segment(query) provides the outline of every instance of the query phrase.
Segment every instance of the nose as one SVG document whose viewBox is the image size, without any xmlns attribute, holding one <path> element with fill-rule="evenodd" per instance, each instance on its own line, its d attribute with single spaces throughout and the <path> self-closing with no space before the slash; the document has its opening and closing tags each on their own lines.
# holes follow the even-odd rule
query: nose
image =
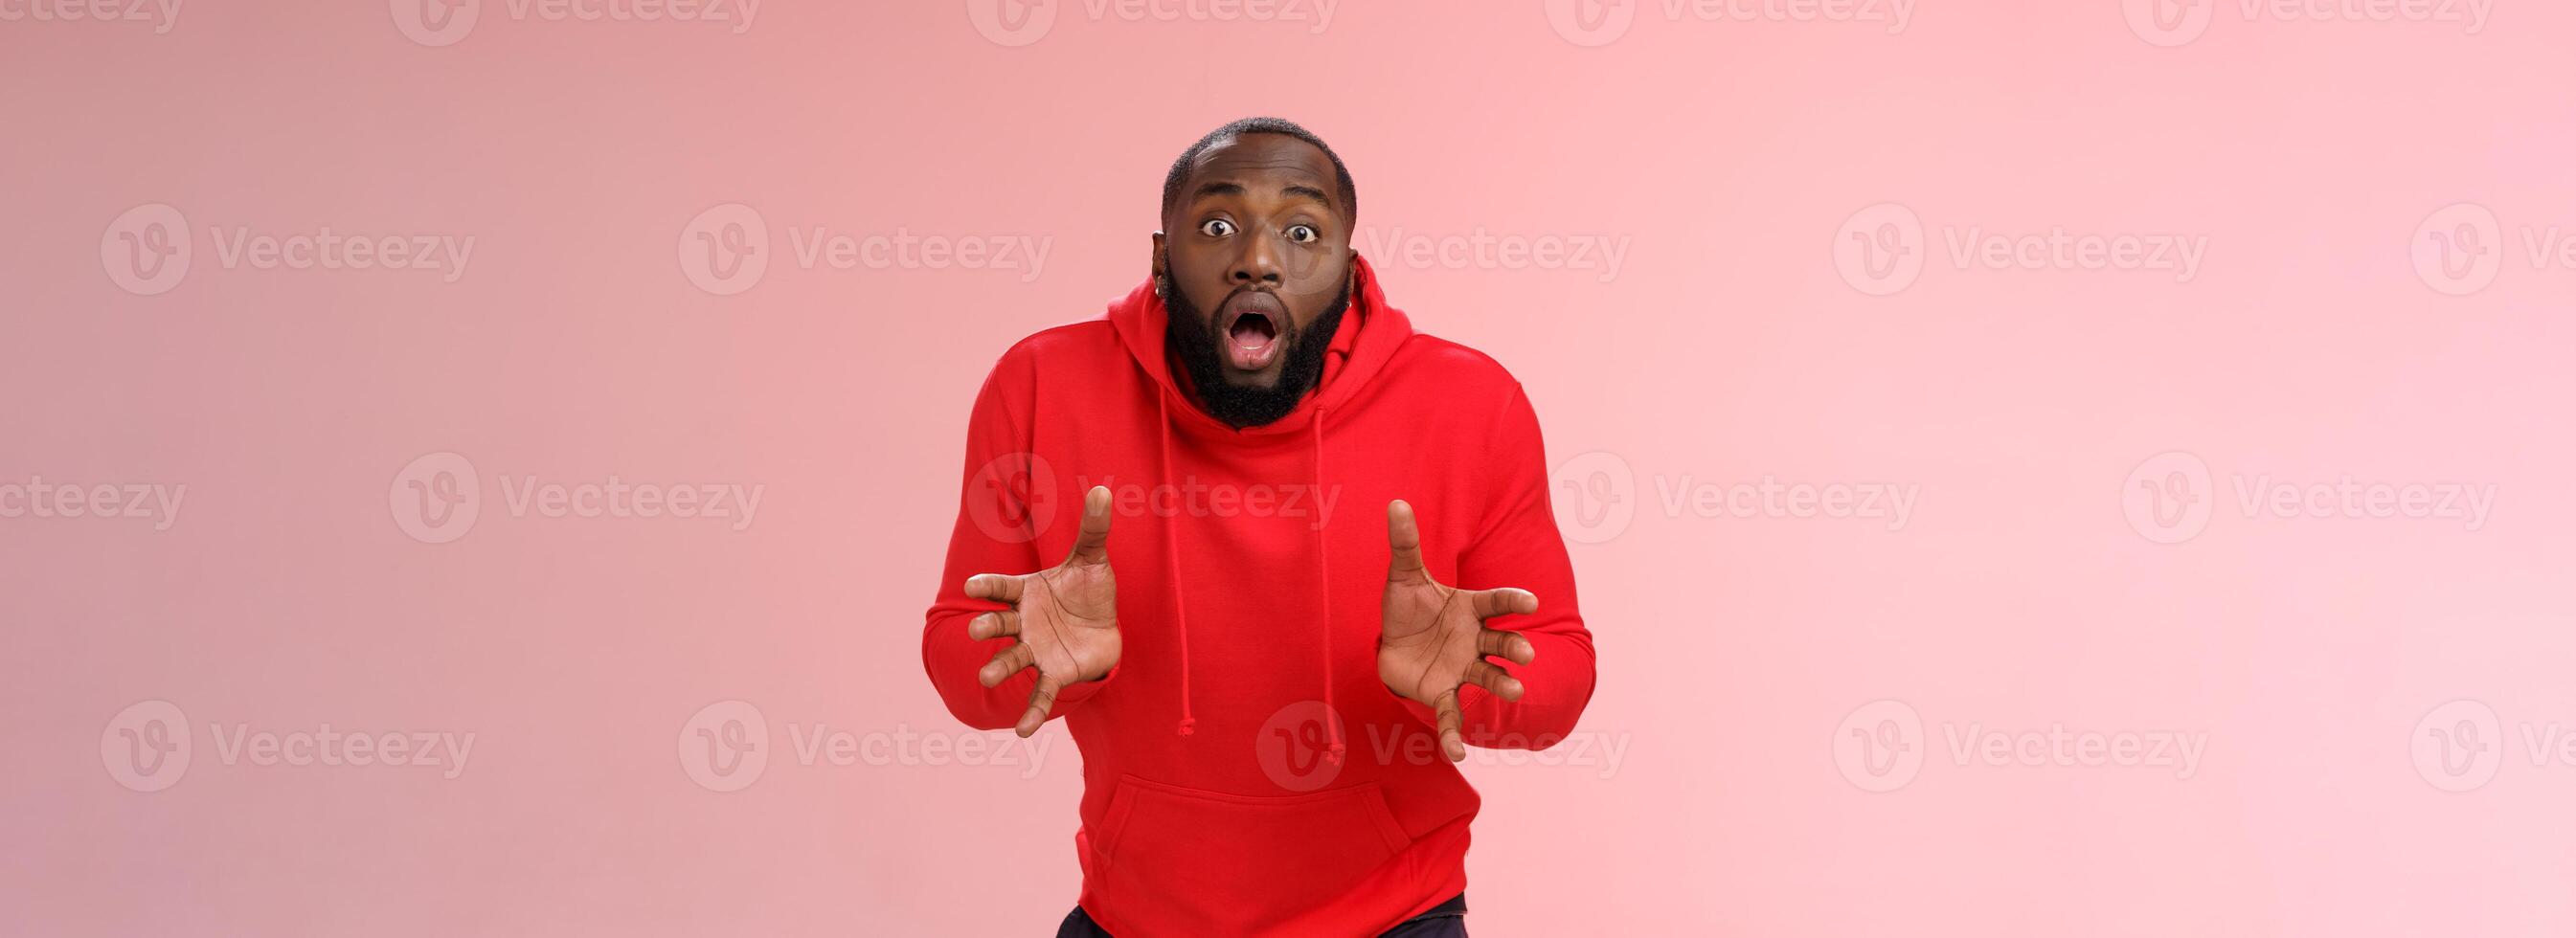
<svg viewBox="0 0 2576 938">
<path fill-rule="evenodd" d="M 1257 235 L 1243 239 L 1245 247 L 1236 257 L 1229 273 L 1229 282 L 1238 287 L 1266 286 L 1274 289 L 1282 284 L 1283 277 L 1281 256 L 1271 237 Z"/>
</svg>

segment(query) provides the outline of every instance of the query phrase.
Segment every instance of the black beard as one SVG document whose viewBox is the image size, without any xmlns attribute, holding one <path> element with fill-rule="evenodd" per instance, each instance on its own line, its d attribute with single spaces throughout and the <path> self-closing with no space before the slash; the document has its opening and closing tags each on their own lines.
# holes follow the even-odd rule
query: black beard
<svg viewBox="0 0 2576 938">
<path fill-rule="evenodd" d="M 1322 314 L 1302 328 L 1282 321 L 1285 362 L 1278 381 L 1271 387 L 1235 386 L 1224 380 L 1223 337 L 1215 334 L 1209 318 L 1175 287 L 1166 287 L 1164 300 L 1167 308 L 1166 344 L 1186 369 L 1203 411 L 1236 429 L 1266 425 L 1289 415 L 1308 392 L 1320 382 L 1325 355 L 1351 298 L 1346 288 Z"/>
</svg>

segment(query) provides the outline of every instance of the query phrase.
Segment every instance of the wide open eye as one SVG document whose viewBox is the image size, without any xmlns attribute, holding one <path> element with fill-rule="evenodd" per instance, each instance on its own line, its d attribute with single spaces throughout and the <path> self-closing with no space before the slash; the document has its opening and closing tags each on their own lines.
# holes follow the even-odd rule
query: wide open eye
<svg viewBox="0 0 2576 938">
<path fill-rule="evenodd" d="M 1312 243 L 1320 239 L 1320 233 L 1312 226 L 1301 224 L 1290 226 L 1287 232 L 1289 239 L 1296 243 Z"/>
<path fill-rule="evenodd" d="M 1203 223 L 1200 229 L 1203 234 L 1212 237 L 1224 237 L 1234 233 L 1234 227 L 1232 223 L 1223 219 L 1210 219 Z"/>
</svg>

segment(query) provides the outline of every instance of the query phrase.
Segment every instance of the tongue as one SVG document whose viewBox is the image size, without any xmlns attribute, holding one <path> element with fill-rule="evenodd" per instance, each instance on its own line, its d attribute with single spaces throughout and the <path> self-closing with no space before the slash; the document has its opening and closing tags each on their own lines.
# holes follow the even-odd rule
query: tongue
<svg viewBox="0 0 2576 938">
<path fill-rule="evenodd" d="M 1231 365 L 1242 370 L 1258 370 L 1268 365 L 1275 353 L 1276 341 L 1264 322 L 1256 322 L 1253 317 L 1246 316 L 1230 330 L 1227 346 Z"/>
</svg>

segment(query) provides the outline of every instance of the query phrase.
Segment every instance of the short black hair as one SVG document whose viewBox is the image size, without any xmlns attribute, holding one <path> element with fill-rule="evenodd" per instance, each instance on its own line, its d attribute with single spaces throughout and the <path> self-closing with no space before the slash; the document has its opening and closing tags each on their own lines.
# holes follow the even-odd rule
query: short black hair
<svg viewBox="0 0 2576 938">
<path fill-rule="evenodd" d="M 1300 140 L 1321 150 L 1333 167 L 1338 178 L 1337 195 L 1342 204 L 1346 222 L 1356 223 L 1356 190 L 1351 174 L 1339 156 L 1322 139 L 1296 123 L 1277 117 L 1247 117 L 1230 122 L 1208 133 L 1180 154 L 1167 173 L 1162 196 L 1162 215 L 1167 218 L 1179 201 L 1192 165 L 1205 150 L 1221 141 L 1244 134 L 1261 133 L 1280 134 Z"/>
</svg>

